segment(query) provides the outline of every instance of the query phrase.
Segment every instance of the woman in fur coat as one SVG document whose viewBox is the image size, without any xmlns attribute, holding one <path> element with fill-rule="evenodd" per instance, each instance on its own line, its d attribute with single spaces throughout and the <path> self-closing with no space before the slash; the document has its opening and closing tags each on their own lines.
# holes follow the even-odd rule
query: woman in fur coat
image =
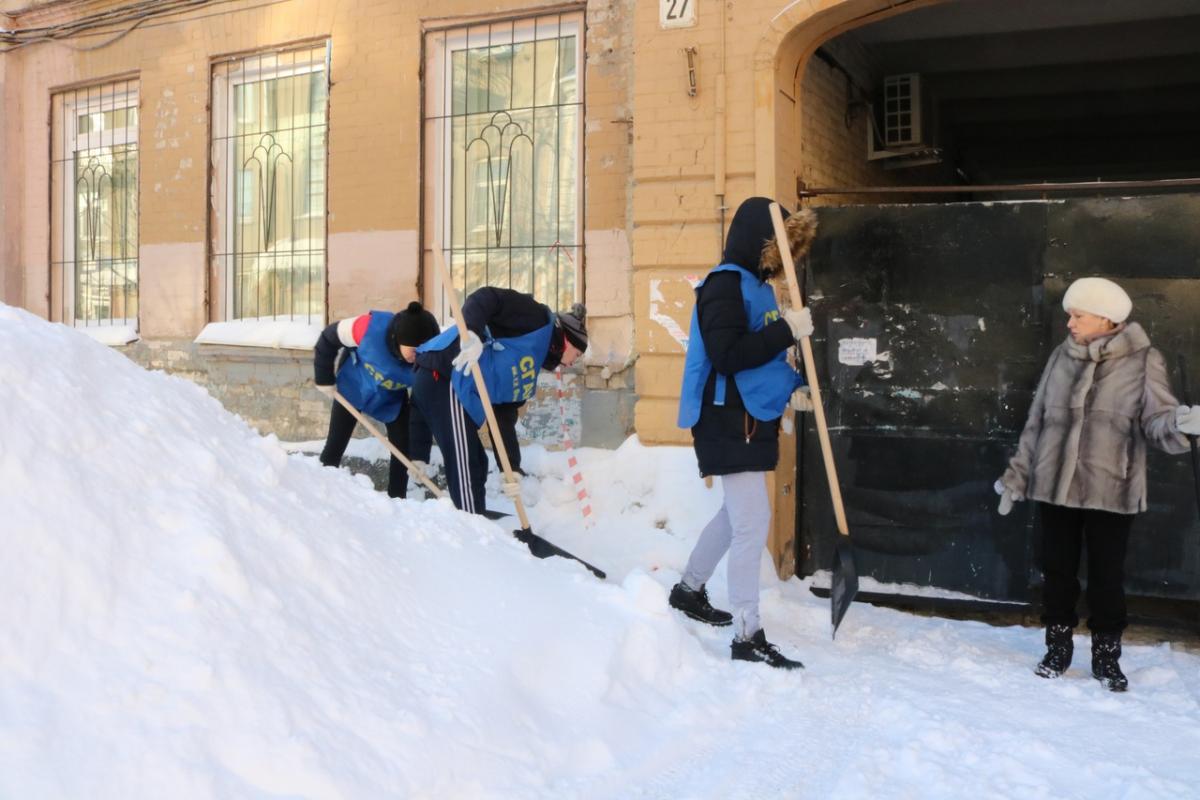
<svg viewBox="0 0 1200 800">
<path fill-rule="evenodd" d="M 1068 289 L 1063 300 L 1069 335 L 1052 353 L 1042 375 L 1017 450 L 995 488 L 1000 497 L 999 513 L 1008 514 L 1015 500 L 1036 500 L 1042 517 L 1044 592 L 1043 622 L 1047 652 L 1034 672 L 1044 678 L 1058 677 L 1068 669 L 1073 653 L 1073 630 L 1080 620 L 1075 610 L 1081 587 L 1077 577 L 1083 541 L 1088 550 L 1088 585 L 1093 675 L 1112 691 L 1125 691 L 1128 682 L 1119 665 L 1122 632 L 1127 620 L 1123 580 L 1127 543 L 1134 515 L 1146 509 L 1146 456 L 1147 442 L 1168 453 L 1182 453 L 1190 449 L 1185 434 L 1200 434 L 1200 406 L 1180 406 L 1169 389 L 1164 361 L 1139 324 L 1128 320 L 1133 302 L 1119 285 L 1101 277 L 1077 279 Z"/>
</svg>

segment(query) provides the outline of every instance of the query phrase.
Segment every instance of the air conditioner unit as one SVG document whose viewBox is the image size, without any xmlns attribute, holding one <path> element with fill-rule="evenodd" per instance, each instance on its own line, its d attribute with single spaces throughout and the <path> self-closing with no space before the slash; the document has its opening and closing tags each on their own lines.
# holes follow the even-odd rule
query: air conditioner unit
<svg viewBox="0 0 1200 800">
<path fill-rule="evenodd" d="M 884 78 L 881 94 L 869 108 L 868 143 L 868 160 L 892 159 L 885 168 L 931 164 L 941 162 L 941 151 L 932 142 L 927 133 L 932 133 L 932 105 L 927 93 L 922 90 L 921 76 L 917 73 L 889 75 Z"/>
</svg>

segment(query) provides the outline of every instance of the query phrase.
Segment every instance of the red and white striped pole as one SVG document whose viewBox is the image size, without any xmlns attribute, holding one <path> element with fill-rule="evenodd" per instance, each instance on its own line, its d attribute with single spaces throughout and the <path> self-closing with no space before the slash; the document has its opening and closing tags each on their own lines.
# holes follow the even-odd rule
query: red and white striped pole
<svg viewBox="0 0 1200 800">
<path fill-rule="evenodd" d="M 591 528 L 594 523 L 590 498 L 585 484 L 568 425 L 565 407 L 565 392 L 561 366 L 556 369 L 557 385 L 557 396 L 560 414 L 562 435 L 564 447 L 568 455 L 569 476 L 575 491 L 586 528 Z"/>
</svg>

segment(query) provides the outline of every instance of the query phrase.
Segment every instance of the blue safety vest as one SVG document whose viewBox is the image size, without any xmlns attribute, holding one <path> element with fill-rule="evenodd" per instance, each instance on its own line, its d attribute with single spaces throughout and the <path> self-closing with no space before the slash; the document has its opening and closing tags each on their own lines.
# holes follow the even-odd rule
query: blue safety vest
<svg viewBox="0 0 1200 800">
<path fill-rule="evenodd" d="M 494 338 L 486 328 L 479 364 L 491 401 L 498 404 L 529 401 L 536 390 L 538 373 L 547 356 L 554 327 L 553 315 L 549 315 L 547 324 L 531 332 L 513 337 Z M 482 426 L 485 418 L 482 402 L 470 370 L 466 372 L 454 369 L 451 376 L 451 385 L 459 401 L 477 426 Z M 437 352 L 445 349 L 458 338 L 457 326 L 452 326 L 419 347 L 417 352 Z"/>
<path fill-rule="evenodd" d="M 787 361 L 787 351 L 782 351 L 770 361 L 757 367 L 736 372 L 733 377 L 746 409 L 753 418 L 763 421 L 773 421 L 781 416 L 794 390 L 805 383 L 803 377 Z M 706 352 L 699 326 L 698 311 L 694 308 L 692 317 L 679 406 L 678 427 L 692 428 L 700 418 L 704 389 L 713 366 Z M 755 333 L 780 317 L 773 288 L 739 265 L 723 264 L 715 268 L 696 287 L 697 296 L 708 277 L 718 272 L 734 271 L 740 274 L 742 295 L 750 330 Z M 719 406 L 724 405 L 728 376 L 717 374 L 713 404 Z"/>
<path fill-rule="evenodd" d="M 338 390 L 355 408 L 384 423 L 390 423 L 399 416 L 408 397 L 408 388 L 412 383 L 412 366 L 392 354 L 387 345 L 386 332 L 394 313 L 372 310 L 366 331 L 356 348 L 350 350 L 337 373 L 336 380 Z"/>
</svg>

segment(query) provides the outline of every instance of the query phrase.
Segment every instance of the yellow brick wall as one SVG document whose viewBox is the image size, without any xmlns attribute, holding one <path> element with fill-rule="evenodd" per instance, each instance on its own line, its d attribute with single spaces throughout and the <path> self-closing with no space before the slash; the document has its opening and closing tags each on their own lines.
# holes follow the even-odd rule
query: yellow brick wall
<svg viewBox="0 0 1200 800">
<path fill-rule="evenodd" d="M 655 44 L 639 48 L 635 71 L 635 127 L 633 212 L 635 341 L 638 349 L 636 425 L 642 441 L 686 445 L 691 435 L 675 426 L 684 348 L 678 340 L 689 325 L 693 303 L 690 280 L 707 272 L 721 255 L 722 198 L 727 222 L 742 199 L 764 193 L 795 209 L 797 178 L 822 185 L 876 185 L 890 181 L 879 166 L 866 163 L 866 119 L 860 115 L 847 131 L 845 77 L 809 56 L 819 45 L 875 13 L 891 13 L 888 0 L 813 0 L 805 3 L 757 2 L 704 3 L 694 29 L 659 31 L 655 5 L 645 3 L 638 8 L 636 40 Z M 769 547 L 780 577 L 789 578 L 794 569 L 796 503 L 794 435 L 781 435 L 779 465 L 770 480 L 773 510 Z M 725 151 L 725 198 L 717 197 L 716 74 L 724 71 L 726 87 Z M 866 85 L 871 84 L 861 49 L 831 44 L 831 52 Z M 699 70 L 697 97 L 687 96 L 685 59 L 681 51 L 689 46 L 697 49 Z M 913 7 L 937 0 L 918 0 Z"/>
<path fill-rule="evenodd" d="M 848 130 L 845 125 L 847 96 L 845 76 L 810 54 L 829 39 L 860 24 L 871 15 L 897 13 L 886 0 L 813 0 L 803 3 L 757 1 L 733 3 L 726 1 L 700 4 L 695 28 L 660 30 L 656 4 L 639 4 L 634 38 L 654 45 L 638 48 L 634 69 L 635 112 L 632 199 L 635 335 L 638 356 L 638 433 L 645 442 L 686 442 L 687 434 L 674 428 L 678 387 L 662 380 L 664 363 L 682 358 L 683 348 L 661 339 L 662 322 L 641 310 L 652 307 L 648 292 L 670 280 L 682 281 L 671 293 L 690 298 L 685 276 L 706 273 L 721 257 L 721 198 L 716 195 L 716 124 L 717 75 L 723 71 L 727 88 L 725 127 L 725 225 L 742 199 L 767 192 L 790 208 L 797 208 L 796 184 L 798 177 L 810 185 L 888 185 L 900 179 L 866 158 L 866 116 L 858 113 Z M 866 87 L 874 82 L 862 47 L 844 41 L 828 44 L 831 54 Z M 688 96 L 685 48 L 696 48 L 698 93 Z M 691 300 L 673 305 L 667 312 L 685 332 L 691 315 Z M 849 196 L 814 202 L 855 202 L 865 198 Z M 917 0 L 911 8 L 939 1 Z"/>
<path fill-rule="evenodd" d="M 593 365 L 619 366 L 635 358 L 636 428 L 643 442 L 687 443 L 688 434 L 674 426 L 693 281 L 707 272 L 720 256 L 723 227 L 743 198 L 766 193 L 795 208 L 797 177 L 812 185 L 881 183 L 891 177 L 865 160 L 866 120 L 860 113 L 846 129 L 846 77 L 810 54 L 826 40 L 878 16 L 899 13 L 944 0 L 917 0 L 897 7 L 893 0 L 700 0 L 694 28 L 660 30 L 657 3 L 632 0 L 591 0 L 584 5 L 587 24 L 585 120 L 585 298 L 592 307 Z M 114 45 L 85 54 L 53 46 L 30 47 L 0 59 L 0 88 L 6 109 L 21 109 L 0 123 L 2 151 L 25 164 L 20 176 L 0 181 L 0 292 L 39 313 L 47 313 L 48 193 L 46 112 L 53 87 L 134 71 L 141 77 L 143 335 L 191 337 L 212 314 L 201 302 L 209 281 L 206 230 L 210 58 L 319 36 L 333 39 L 329 145 L 330 317 L 355 313 L 367 305 L 415 297 L 423 241 L 420 174 L 422 18 L 455 24 L 466 18 L 562 7 L 516 0 L 416 0 L 294 0 L 262 7 L 235 0 L 215 14 L 199 13 L 142 26 Z M 793 441 L 785 438 L 775 483 L 777 515 L 771 545 L 781 572 L 786 572 L 794 516 Z M 829 46 L 833 56 L 866 84 L 869 71 L 862 49 L 845 42 Z M 23 15 L 21 25 L 45 24 L 83 6 L 68 1 Z M 698 92 L 689 96 L 685 48 L 694 48 Z M 718 131 L 718 76 L 726 83 L 724 123 Z M 718 194 L 718 163 L 724 171 L 724 194 Z"/>
<path fill-rule="evenodd" d="M 421 252 L 420 101 L 422 18 L 443 22 L 536 9 L 540 5 L 501 0 L 482 10 L 478 1 L 293 0 L 266 6 L 236 0 L 214 14 L 201 12 L 152 21 L 110 46 L 83 53 L 56 46 L 35 46 L 7 55 L 4 95 L 6 106 L 22 110 L 1 125 L 9 151 L 24 159 L 23 175 L 2 185 L 6 243 L 1 250 L 4 295 L 41 313 L 48 313 L 47 131 L 42 124 L 52 88 L 132 72 L 140 76 L 142 99 L 141 147 L 143 332 L 146 336 L 190 336 L 221 311 L 203 307 L 204 295 L 221 301 L 207 261 L 208 98 L 212 57 L 301 40 L 332 38 L 329 150 L 329 315 L 334 319 L 374 305 L 404 302 L 416 293 Z M 591 356 L 597 364 L 618 365 L 638 356 L 639 432 L 646 441 L 678 441 L 671 409 L 677 391 L 651 374 L 652 357 L 683 352 L 678 343 L 657 341 L 661 322 L 637 314 L 650 308 L 648 270 L 661 274 L 654 285 L 705 272 L 720 257 L 722 227 L 742 198 L 768 190 L 793 207 L 796 177 L 810 183 L 870 183 L 888 179 L 877 166 L 865 163 L 865 119 L 861 114 L 845 129 L 845 77 L 809 54 L 825 37 L 857 25 L 866 14 L 889 9 L 887 0 L 702 1 L 695 28 L 660 30 L 656 2 L 594 0 L 586 4 L 585 282 L 598 334 Z M 78 11 L 117 3 L 55 3 L 21 15 L 22 25 L 48 24 Z M 717 196 L 717 74 L 725 73 L 724 196 Z M 836 56 L 854 72 L 867 72 L 861 49 L 833 46 Z M 688 96 L 686 48 L 694 48 L 698 92 Z M 683 302 L 668 312 L 686 329 L 691 309 Z"/>
<path fill-rule="evenodd" d="M 139 132 L 141 329 L 144 337 L 194 337 L 208 320 L 222 318 L 221 281 L 207 262 L 208 229 L 209 102 L 212 58 L 308 40 L 332 40 L 328 173 L 328 223 L 329 317 L 335 319 L 373 307 L 398 305 L 416 297 L 421 253 L 421 53 L 425 20 L 479 19 L 481 9 L 494 17 L 544 8 L 557 13 L 562 5 L 503 0 L 482 9 L 478 0 L 296 0 L 268 5 L 240 0 L 188 14 L 153 19 L 111 45 L 84 52 L 57 45 L 35 45 L 0 57 L 4 108 L 21 110 L 0 119 L 0 132 L 10 163 L 23 163 L 20 178 L 0 184 L 0 266 L 2 297 L 46 316 L 53 312 L 49 302 L 48 111 L 54 89 L 131 73 L 140 78 L 141 116 Z M 585 285 L 595 288 L 600 304 L 596 350 L 607 364 L 625 364 L 632 355 L 631 263 L 628 212 L 631 150 L 629 78 L 631 0 L 587 3 L 585 171 Z M 23 13 L 18 20 L 23 27 L 45 25 L 120 2 L 58 3 Z"/>
</svg>

